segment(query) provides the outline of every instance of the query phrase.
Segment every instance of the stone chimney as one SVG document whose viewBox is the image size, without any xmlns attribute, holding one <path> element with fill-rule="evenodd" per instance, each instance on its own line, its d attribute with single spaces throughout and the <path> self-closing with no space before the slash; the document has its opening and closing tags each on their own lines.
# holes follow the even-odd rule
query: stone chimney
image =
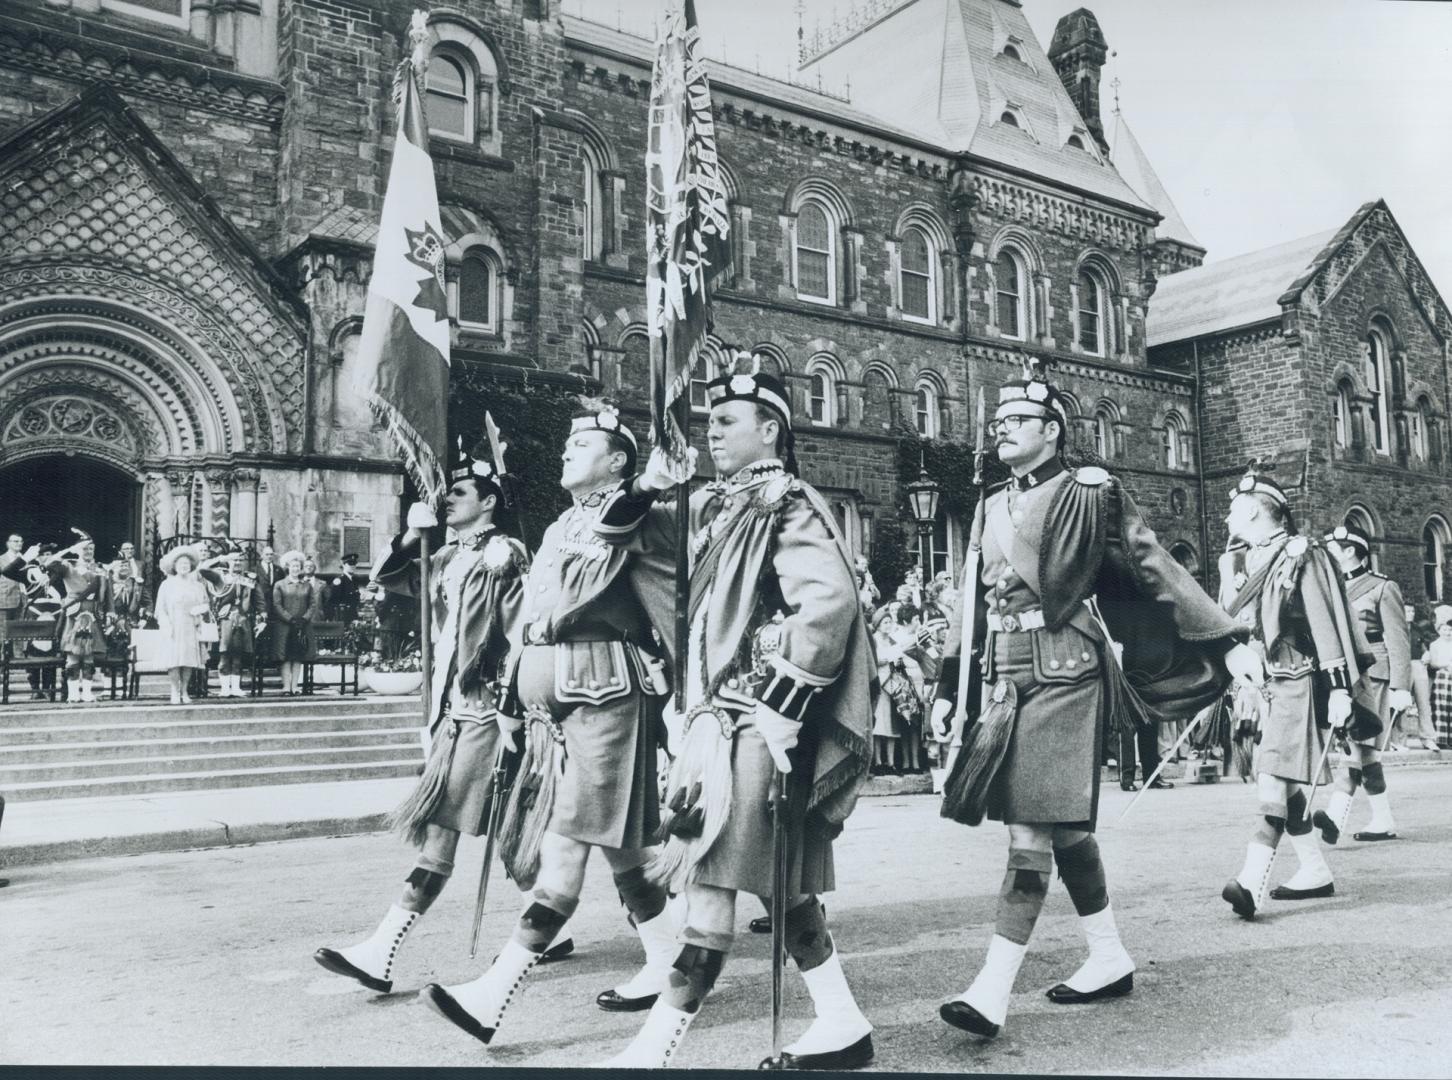
<svg viewBox="0 0 1452 1080">
<path fill-rule="evenodd" d="M 1089 130 L 1104 151 L 1108 150 L 1100 115 L 1099 94 L 1101 72 L 1108 55 L 1107 44 L 1095 15 L 1086 8 L 1081 8 L 1059 19 L 1047 55 Z"/>
</svg>

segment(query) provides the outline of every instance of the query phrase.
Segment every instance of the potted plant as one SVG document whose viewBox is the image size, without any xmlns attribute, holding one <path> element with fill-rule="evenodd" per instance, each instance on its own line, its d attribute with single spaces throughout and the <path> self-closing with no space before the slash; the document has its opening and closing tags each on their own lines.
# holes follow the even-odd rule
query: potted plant
<svg viewBox="0 0 1452 1080">
<path fill-rule="evenodd" d="M 390 695 L 403 695 L 415 693 L 420 689 L 423 679 L 422 665 L 418 652 L 414 651 L 387 660 L 378 652 L 365 653 L 359 658 L 365 684 L 376 693 Z"/>
</svg>

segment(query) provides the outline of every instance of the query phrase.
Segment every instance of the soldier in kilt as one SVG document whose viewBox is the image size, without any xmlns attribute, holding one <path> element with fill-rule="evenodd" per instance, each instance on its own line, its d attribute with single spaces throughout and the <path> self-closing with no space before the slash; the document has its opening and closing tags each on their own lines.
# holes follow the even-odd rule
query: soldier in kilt
<svg viewBox="0 0 1452 1080">
<path fill-rule="evenodd" d="M 256 643 L 256 622 L 264 613 L 264 603 L 254 575 L 245 572 L 246 556 L 240 551 L 213 557 L 200 569 L 199 574 L 207 584 L 218 626 L 219 681 L 221 697 L 244 697 L 240 684 L 242 673 L 251 669 Z M 224 569 L 215 569 L 220 564 Z"/>
<path fill-rule="evenodd" d="M 499 708 L 498 675 L 523 608 L 528 552 L 493 521 L 505 494 L 493 465 L 465 457 L 451 469 L 445 517 L 452 539 L 431 555 L 428 580 L 432 596 L 433 669 L 430 673 L 430 751 L 423 775 L 413 794 L 395 811 L 390 823 L 420 850 L 402 891 L 370 938 L 345 948 L 321 947 L 314 957 L 323 967 L 385 994 L 391 990 L 393 966 L 407 934 L 431 907 L 451 877 L 460 834 L 478 836 L 485 833 L 499 740 L 512 740 L 520 723 Z M 421 579 L 418 545 L 424 530 L 437 526 L 430 508 L 418 503 L 410 511 L 407 531 L 395 538 L 390 552 L 377 571 L 377 580 L 387 590 L 412 597 L 419 595 Z"/>
<path fill-rule="evenodd" d="M 109 607 L 111 582 L 107 571 L 95 562 L 95 543 L 87 536 L 79 542 L 41 562 L 54 586 L 65 593 L 64 620 L 60 644 L 66 660 L 67 698 L 68 702 L 95 702 L 92 681 L 97 652 L 105 653 L 103 615 Z"/>
<path fill-rule="evenodd" d="M 1395 582 L 1369 568 L 1369 538 L 1357 531 L 1340 525 L 1324 538 L 1343 575 L 1347 597 L 1372 659 L 1356 688 L 1353 700 L 1353 714 L 1364 718 L 1362 737 L 1350 742 L 1350 759 L 1337 771 L 1334 789 L 1326 810 L 1313 812 L 1313 821 L 1327 844 L 1336 844 L 1347 823 L 1357 789 L 1364 788 L 1373 812 L 1367 829 L 1353 834 L 1357 841 L 1383 841 L 1397 838 L 1379 751 L 1382 731 L 1390 735 L 1396 714 L 1416 708 L 1411 688 L 1410 632 L 1403 598 Z"/>
<path fill-rule="evenodd" d="M 875 668 L 850 556 L 825 500 L 797 476 L 788 392 L 769 374 L 717 378 L 706 385 L 711 408 L 707 439 L 718 479 L 691 497 L 692 561 L 684 730 L 667 789 L 666 844 L 651 874 L 685 895 L 687 915 L 669 984 L 633 1042 L 609 1065 L 648 1068 L 667 1066 L 716 980 L 733 940 L 736 896 L 744 892 L 765 899 L 773 892 L 773 786 L 786 784 L 788 873 L 784 939 L 814 1002 L 815 1021 L 782 1055 L 787 1068 L 847 1069 L 865 1066 L 873 1058 L 872 1027 L 854 1002 L 818 896 L 836 886 L 832 847 L 869 771 Z M 658 494 L 680 480 L 659 450 L 641 477 L 624 487 L 600 522 L 600 535 L 653 561 L 664 580 L 675 565 L 677 508 L 653 504 Z"/>
<path fill-rule="evenodd" d="M 1286 494 L 1275 482 L 1252 471 L 1242 478 L 1232 496 L 1226 523 L 1232 538 L 1248 545 L 1243 581 L 1226 607 L 1232 616 L 1246 615 L 1264 648 L 1266 708 L 1255 762 L 1260 811 L 1240 872 L 1223 887 L 1222 897 L 1240 917 L 1250 920 L 1264 909 L 1272 866 L 1282 835 L 1289 835 L 1300 864 L 1296 874 L 1269 896 L 1279 899 L 1300 899 L 1332 895 L 1335 887 L 1314 831 L 1303 785 L 1328 782 L 1323 755 L 1328 739 L 1352 722 L 1352 690 L 1360 678 L 1354 624 L 1338 572 L 1325 548 L 1296 534 Z"/>
<path fill-rule="evenodd" d="M 1119 939 L 1095 834 L 1104 726 L 1189 718 L 1222 695 L 1230 672 L 1252 682 L 1259 677 L 1259 660 L 1239 639 L 1246 635 L 1158 543 L 1121 484 L 1101 468 L 1067 470 L 1060 456 L 1066 429 L 1062 401 L 1054 387 L 1036 376 L 1004 385 L 988 432 L 1013 478 L 978 505 L 969 542 L 981 552 L 980 579 L 964 581 L 964 608 L 974 603 L 976 642 L 963 642 L 961 628 L 952 631 L 934 722 L 946 720 L 970 644 L 982 664 L 983 705 L 946 782 L 943 813 L 971 826 L 985 815 L 1008 825 L 1009 850 L 994 931 L 984 964 L 967 990 L 939 1009 L 944 1022 L 982 1037 L 996 1036 L 1005 1020 L 1014 982 L 1056 867 L 1074 905 L 1089 947 L 1089 957 L 1078 970 L 1046 993 L 1055 1004 L 1086 1003 L 1131 992 L 1135 965 Z"/>
<path fill-rule="evenodd" d="M 602 542 L 594 528 L 610 497 L 636 469 L 636 439 L 612 408 L 575 418 L 563 451 L 561 483 L 574 502 L 546 531 L 525 583 L 522 613 L 513 624 L 509 660 L 500 685 L 507 688 L 505 710 L 525 716 L 525 748 L 501 833 L 501 855 L 515 881 L 532 894 L 511 936 L 483 976 L 455 986 L 426 985 L 421 996 L 434 1011 L 488 1045 L 523 982 L 576 910 L 590 853 L 598 847 L 611 867 L 616 888 L 645 947 L 646 965 L 632 979 L 596 998 L 603 1009 L 627 1011 L 649 1008 L 668 983 L 674 938 L 665 889 L 644 874 L 660 816 L 656 784 L 659 701 L 668 685 L 655 627 L 638 590 L 636 556 Z"/>
</svg>

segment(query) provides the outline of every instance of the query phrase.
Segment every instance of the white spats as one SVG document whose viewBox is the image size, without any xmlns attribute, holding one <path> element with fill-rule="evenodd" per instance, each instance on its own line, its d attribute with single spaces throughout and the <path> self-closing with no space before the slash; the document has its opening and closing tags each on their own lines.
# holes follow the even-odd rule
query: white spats
<svg viewBox="0 0 1452 1080">
<path fill-rule="evenodd" d="M 380 982 L 391 982 L 393 964 L 405 938 L 419 918 L 419 914 L 393 904 L 372 935 L 364 941 L 336 951 L 350 964 Z"/>
<path fill-rule="evenodd" d="M 1375 794 L 1369 794 L 1368 798 L 1372 811 L 1372 816 L 1365 832 L 1376 834 L 1394 834 L 1396 830 L 1396 824 L 1390 806 L 1389 797 L 1386 792 Z"/>
<path fill-rule="evenodd" d="M 679 948 L 669 906 L 654 918 L 638 923 L 637 929 L 646 957 L 645 965 L 627 982 L 614 988 L 620 998 L 637 999 L 662 993 L 668 988 L 670 976 Z"/>
<path fill-rule="evenodd" d="M 984 964 L 968 989 L 956 999 L 969 1005 L 991 1023 L 1000 1026 L 1004 1023 L 1015 980 L 1028 946 L 1015 943 L 995 934 L 991 940 Z"/>
<path fill-rule="evenodd" d="M 1081 967 L 1064 982 L 1069 988 L 1080 993 L 1092 993 L 1118 981 L 1135 970 L 1135 964 L 1123 946 L 1119 936 L 1111 907 L 1107 905 L 1103 911 L 1079 918 L 1089 949 L 1089 957 Z"/>
<path fill-rule="evenodd" d="M 1321 850 L 1319 837 L 1314 830 L 1303 834 L 1287 835 L 1300 863 L 1298 870 L 1285 884 L 1286 888 L 1298 891 L 1317 889 L 1332 883 L 1332 874 Z"/>
<path fill-rule="evenodd" d="M 1334 844 L 1345 830 L 1353 806 L 1353 795 L 1349 793 L 1338 789 L 1333 791 L 1327 805 L 1325 813 L 1334 827 L 1334 832 L 1323 832 L 1323 837 L 1327 843 Z"/>
<path fill-rule="evenodd" d="M 529 950 L 512 938 L 505 945 L 492 965 L 481 977 L 468 983 L 444 988 L 448 994 L 482 1026 L 491 1029 L 499 1028 L 506 1010 L 519 995 L 526 976 L 538 961 L 540 955 Z"/>
<path fill-rule="evenodd" d="M 801 972 L 813 1002 L 815 1019 L 802 1036 L 784 1048 L 785 1052 L 799 1058 L 830 1053 L 850 1047 L 872 1032 L 872 1026 L 857 1006 L 840 964 L 839 954 L 834 950 L 828 960 L 808 971 Z"/>
<path fill-rule="evenodd" d="M 642 1027 L 630 1044 L 623 1051 L 612 1058 L 595 1066 L 599 1068 L 621 1068 L 652 1069 L 669 1067 L 686 1031 L 697 1014 L 684 1012 L 666 1003 L 661 997 L 652 1007 Z"/>
<path fill-rule="evenodd" d="M 1276 849 L 1253 841 L 1248 844 L 1244 865 L 1235 879 L 1250 893 L 1256 910 L 1263 909 L 1267 898 L 1271 870 L 1275 859 Z"/>
</svg>

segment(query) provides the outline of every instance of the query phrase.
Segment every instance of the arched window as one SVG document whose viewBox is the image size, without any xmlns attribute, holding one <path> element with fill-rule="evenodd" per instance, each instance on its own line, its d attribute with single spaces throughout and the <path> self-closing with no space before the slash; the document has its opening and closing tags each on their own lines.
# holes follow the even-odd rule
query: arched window
<svg viewBox="0 0 1452 1080">
<path fill-rule="evenodd" d="M 808 368 L 808 415 L 813 423 L 822 426 L 829 426 L 836 422 L 836 376 L 829 362 L 817 361 Z"/>
<path fill-rule="evenodd" d="M 1410 439 L 1412 455 L 1419 461 L 1428 461 L 1431 456 L 1431 404 L 1425 396 L 1417 400 L 1416 407 L 1410 417 Z"/>
<path fill-rule="evenodd" d="M 1199 570 L 1199 562 L 1194 548 L 1189 544 L 1183 541 L 1177 541 L 1170 546 L 1169 553 L 1179 564 L 1192 574 L 1197 574 Z"/>
<path fill-rule="evenodd" d="M 1340 448 L 1350 447 L 1352 440 L 1352 387 L 1346 379 L 1338 383 L 1333 403 L 1333 424 L 1335 445 Z"/>
<path fill-rule="evenodd" d="M 1363 344 L 1365 367 L 1365 379 L 1371 399 L 1370 416 L 1374 449 L 1380 454 L 1388 454 L 1390 450 L 1387 380 L 1389 351 L 1386 335 L 1378 328 L 1373 328 Z"/>
<path fill-rule="evenodd" d="M 1431 602 L 1442 602 L 1444 598 L 1446 549 L 1452 540 L 1452 534 L 1445 520 L 1438 515 L 1427 520 L 1422 533 L 1424 585 L 1427 600 Z"/>
<path fill-rule="evenodd" d="M 1357 531 L 1372 541 L 1376 540 L 1377 534 L 1373 518 L 1365 508 L 1360 506 L 1352 506 L 1343 517 L 1343 524 L 1348 528 Z M 1378 558 L 1374 551 L 1368 555 L 1368 564 L 1373 570 L 1378 568 Z"/>
<path fill-rule="evenodd" d="M 468 251 L 460 262 L 457 318 L 462 326 L 493 331 L 498 329 L 499 311 L 499 265 L 497 257 L 487 249 L 479 248 Z"/>
<path fill-rule="evenodd" d="M 631 330 L 620 341 L 621 350 L 619 386 L 623 389 L 637 390 L 644 392 L 649 390 L 650 351 L 648 335 L 642 330 Z"/>
<path fill-rule="evenodd" d="M 919 533 L 917 566 L 922 567 L 926 561 L 934 575 L 944 571 L 956 573 L 952 539 L 956 531 L 956 522 L 941 504 L 931 532 L 926 535 Z"/>
<path fill-rule="evenodd" d="M 1083 150 L 1087 149 L 1081 137 L 1077 134 L 1071 134 L 1066 141 L 1066 145 L 1076 149 Z"/>
<path fill-rule="evenodd" d="M 1094 451 L 1100 458 L 1108 460 L 1115 456 L 1115 413 L 1107 403 L 1102 403 L 1095 409 L 1094 420 Z"/>
<path fill-rule="evenodd" d="M 1005 337 L 1021 340 L 1026 337 L 1027 310 L 1025 300 L 1026 296 L 1027 276 L 1023 260 L 1014 249 L 1004 247 L 995 259 L 995 285 L 997 296 L 997 320 L 1000 334 Z"/>
<path fill-rule="evenodd" d="M 900 271 L 901 310 L 905 317 L 926 322 L 936 322 L 936 282 L 934 245 L 920 228 L 909 228 L 904 232 L 901 246 Z"/>
<path fill-rule="evenodd" d="M 1078 278 L 1078 343 L 1084 352 L 1097 356 L 1106 355 L 1106 344 L 1105 291 L 1099 277 L 1086 268 L 1080 270 Z"/>
<path fill-rule="evenodd" d="M 773 375 L 780 379 L 786 374 L 787 366 L 774 345 L 757 345 L 752 352 L 753 361 L 757 363 L 761 372 Z"/>
<path fill-rule="evenodd" d="M 472 86 L 472 71 L 467 63 L 448 49 L 436 49 L 432 55 L 427 70 L 425 93 L 427 116 L 430 134 L 452 139 L 472 142 L 475 134 Z"/>
<path fill-rule="evenodd" d="M 868 368 L 863 374 L 863 425 L 870 428 L 890 429 L 893 418 L 892 397 L 892 384 L 887 374 L 882 370 L 874 366 Z"/>
<path fill-rule="evenodd" d="M 937 438 L 940 434 L 941 419 L 940 414 L 939 394 L 936 386 L 928 378 L 918 382 L 915 392 L 915 426 L 918 433 L 925 438 Z"/>
<path fill-rule="evenodd" d="M 1163 437 L 1164 457 L 1166 468 L 1173 470 L 1185 469 L 1187 462 L 1183 447 L 1184 426 L 1178 415 L 1171 413 L 1166 416 Z"/>
<path fill-rule="evenodd" d="M 603 257 L 605 245 L 605 233 L 604 218 L 606 202 L 606 193 L 601 164 L 589 150 L 583 155 L 584 169 L 584 209 L 583 254 L 586 260 L 597 261 Z"/>
<path fill-rule="evenodd" d="M 1011 110 L 1004 110 L 1000 117 L 1000 122 L 1008 126 L 1016 128 L 1020 127 L 1019 121 L 1017 115 Z"/>
<path fill-rule="evenodd" d="M 836 297 L 836 248 L 831 216 L 823 205 L 813 200 L 802 203 L 797 215 L 795 252 L 797 291 L 799 298 L 834 304 Z"/>
<path fill-rule="evenodd" d="M 1018 49 L 1015 45 L 1011 44 L 1005 44 L 1002 50 L 1002 55 L 1009 59 L 1016 61 L 1023 62 L 1021 55 Z"/>
</svg>

